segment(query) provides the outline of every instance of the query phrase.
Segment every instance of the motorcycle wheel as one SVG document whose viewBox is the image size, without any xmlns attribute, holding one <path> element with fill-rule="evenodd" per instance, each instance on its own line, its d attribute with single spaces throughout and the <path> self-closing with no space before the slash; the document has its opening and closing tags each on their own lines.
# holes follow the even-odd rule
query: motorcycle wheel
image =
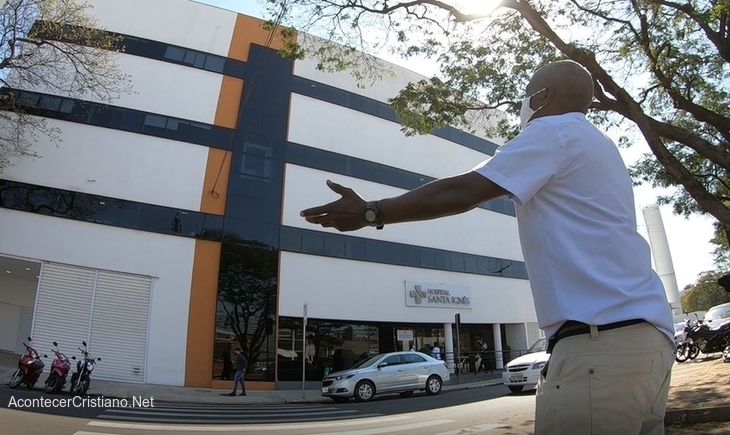
<svg viewBox="0 0 730 435">
<path fill-rule="evenodd" d="M 687 344 L 683 344 L 677 348 L 677 351 L 675 356 L 675 360 L 679 363 L 686 362 L 689 357 L 690 353 L 690 349 L 688 345 Z"/>
<path fill-rule="evenodd" d="M 17 369 L 13 374 L 10 380 L 9 385 L 10 388 L 13 389 L 17 388 L 20 384 L 23 378 L 23 373 L 21 369 Z"/>
<path fill-rule="evenodd" d="M 81 383 L 80 395 L 85 395 L 87 392 L 90 386 L 90 379 L 88 378 L 86 378 L 82 380 Z"/>
<path fill-rule="evenodd" d="M 60 379 L 59 378 L 56 374 L 51 374 L 46 381 L 45 386 L 45 392 L 48 393 L 53 393 L 58 387 Z"/>
<path fill-rule="evenodd" d="M 698 346 L 694 345 L 692 345 L 689 350 L 689 359 L 694 360 L 699 354 L 700 350 Z"/>
<path fill-rule="evenodd" d="M 76 386 L 77 382 L 76 381 L 78 376 L 77 373 L 73 373 L 70 381 L 69 390 L 72 394 L 75 394 L 77 385 Z"/>
</svg>

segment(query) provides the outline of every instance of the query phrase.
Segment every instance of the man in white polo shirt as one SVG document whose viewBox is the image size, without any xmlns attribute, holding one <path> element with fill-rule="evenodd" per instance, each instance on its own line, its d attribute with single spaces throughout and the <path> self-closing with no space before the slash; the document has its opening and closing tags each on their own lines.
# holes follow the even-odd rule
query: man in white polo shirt
<svg viewBox="0 0 730 435">
<path fill-rule="evenodd" d="M 520 238 L 533 294 L 539 325 L 550 339 L 551 359 L 538 386 L 535 435 L 570 434 L 663 435 L 664 417 L 674 350 L 672 316 L 661 281 L 651 267 L 649 246 L 637 231 L 631 180 L 615 145 L 584 117 L 593 98 L 593 80 L 589 73 L 574 61 L 552 62 L 536 72 L 528 84 L 521 114 L 522 133 L 498 149 L 495 155 L 465 174 L 439 179 L 397 197 L 367 202 L 354 191 L 327 180 L 329 187 L 343 197 L 331 203 L 300 212 L 308 222 L 345 231 L 393 223 L 431 219 L 465 212 L 490 199 L 506 194 L 515 202 Z"/>
</svg>

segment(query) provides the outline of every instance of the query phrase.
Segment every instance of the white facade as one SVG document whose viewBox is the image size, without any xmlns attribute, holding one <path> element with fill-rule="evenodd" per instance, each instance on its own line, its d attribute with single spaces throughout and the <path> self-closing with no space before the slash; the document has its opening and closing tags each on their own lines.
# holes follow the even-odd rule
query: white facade
<svg viewBox="0 0 730 435">
<path fill-rule="evenodd" d="M 220 250 L 226 241 L 175 233 L 173 222 L 157 222 L 157 231 L 145 226 L 130 230 L 128 222 L 98 221 L 95 216 L 67 216 L 13 205 L 0 207 L 0 258 L 20 259 L 36 266 L 43 283 L 42 265 L 55 268 L 61 282 L 41 285 L 31 279 L 22 281 L 0 276 L 0 350 L 16 350 L 18 337 L 35 325 L 47 341 L 53 315 L 64 316 L 63 312 L 48 314 L 54 297 L 63 300 L 63 269 L 106 279 L 106 285 L 94 285 L 88 295 L 98 291 L 119 311 L 104 307 L 111 326 L 91 314 L 90 328 L 103 331 L 96 341 L 113 342 L 114 327 L 124 334 L 125 310 L 145 311 L 123 298 L 125 273 L 142 289 L 147 279 L 150 285 L 143 352 L 144 381 L 151 384 L 209 386 L 192 379 L 211 376 L 213 342 L 218 339 L 215 287 L 218 283 L 218 258 L 211 259 L 201 246 L 208 242 Z M 313 319 L 438 325 L 446 331 L 458 312 L 463 323 L 485 325 L 485 329 L 505 325 L 505 337 L 513 349 L 526 349 L 538 336 L 529 280 L 365 261 L 281 250 L 278 254 L 277 316 L 300 318 L 305 302 Z M 91 208 L 103 206 L 104 198 L 135 203 L 145 210 L 199 214 L 202 222 L 234 222 L 240 217 L 227 215 L 239 197 L 219 195 L 229 202 L 219 210 L 210 205 L 212 180 L 220 193 L 245 179 L 239 147 L 249 130 L 226 127 L 238 142 L 229 149 L 199 145 L 180 135 L 176 138 L 70 121 L 47 119 L 47 123 L 63 131 L 58 146 L 43 139 L 33 147 L 43 157 L 16 161 L 0 175 L 0 183 L 63 190 L 92 200 Z M 288 143 L 434 178 L 464 173 L 489 156 L 434 135 L 405 137 L 397 124 L 373 115 L 292 91 L 282 118 Z M 100 27 L 129 36 L 227 57 L 243 35 L 254 43 L 266 38 L 259 26 L 240 27 L 240 15 L 192 1 L 168 0 L 94 0 L 92 12 Z M 220 129 L 221 110 L 238 117 L 240 106 L 229 104 L 231 76 L 136 53 L 116 54 L 121 70 L 131 77 L 134 92 L 113 102 L 116 107 L 164 117 L 174 117 Z M 522 263 L 516 219 L 510 215 L 479 208 L 465 214 L 432 221 L 387 226 L 383 231 L 365 228 L 346 236 Z M 335 235 L 337 231 L 308 225 L 298 214 L 302 209 L 334 200 L 336 196 L 324 183 L 328 178 L 355 189 L 368 199 L 399 195 L 406 190 L 372 179 L 358 178 L 289 162 L 283 162 L 278 227 Z M 295 62 L 291 71 L 296 76 L 385 103 L 407 83 L 422 76 L 390 65 L 395 74 L 368 88 L 359 88 L 348 73 L 325 74 L 316 70 L 312 59 Z M 471 300 L 470 309 L 408 307 L 404 296 L 406 280 L 466 288 Z M 81 298 L 77 315 L 90 311 L 94 301 Z M 190 359 L 199 348 L 210 367 Z M 157 218 L 153 214 L 134 217 L 145 224 Z M 203 339 L 197 330 L 207 328 L 211 330 Z M 242 64 L 247 59 L 228 58 Z M 244 86 L 257 86 L 251 79 Z"/>
</svg>

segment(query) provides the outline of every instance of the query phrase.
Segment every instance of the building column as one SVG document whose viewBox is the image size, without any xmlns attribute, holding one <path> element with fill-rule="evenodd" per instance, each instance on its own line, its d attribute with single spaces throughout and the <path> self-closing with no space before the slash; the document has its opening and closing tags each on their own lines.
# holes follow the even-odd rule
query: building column
<svg viewBox="0 0 730 435">
<path fill-rule="evenodd" d="M 493 326 L 493 332 L 495 351 L 496 369 L 501 370 L 504 366 L 503 360 L 501 331 L 500 324 L 496 323 Z"/>
<path fill-rule="evenodd" d="M 444 323 L 443 327 L 444 329 L 444 335 L 443 352 L 442 357 L 447 364 L 449 372 L 453 375 L 455 373 L 454 354 L 454 346 L 452 328 L 452 324 L 448 323 Z"/>
</svg>

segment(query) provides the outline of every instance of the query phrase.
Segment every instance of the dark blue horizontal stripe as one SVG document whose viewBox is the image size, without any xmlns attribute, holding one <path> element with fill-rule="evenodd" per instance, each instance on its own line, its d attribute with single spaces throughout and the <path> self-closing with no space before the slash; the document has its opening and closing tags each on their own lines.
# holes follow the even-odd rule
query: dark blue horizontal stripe
<svg viewBox="0 0 730 435">
<path fill-rule="evenodd" d="M 10 95 L 17 106 L 27 113 L 48 118 L 124 131 L 228 150 L 232 150 L 233 144 L 234 130 L 209 124 L 110 105 L 22 90 L 13 90 L 1 88 L 0 95 Z M 4 103 L 12 104 L 12 100 Z"/>
<path fill-rule="evenodd" d="M 292 92 L 344 107 L 399 124 L 401 120 L 395 112 L 388 104 L 335 87 L 298 76 L 294 76 L 292 83 Z M 433 135 L 463 146 L 489 155 L 493 155 L 498 146 L 491 142 L 449 126 L 433 131 Z"/>
</svg>

